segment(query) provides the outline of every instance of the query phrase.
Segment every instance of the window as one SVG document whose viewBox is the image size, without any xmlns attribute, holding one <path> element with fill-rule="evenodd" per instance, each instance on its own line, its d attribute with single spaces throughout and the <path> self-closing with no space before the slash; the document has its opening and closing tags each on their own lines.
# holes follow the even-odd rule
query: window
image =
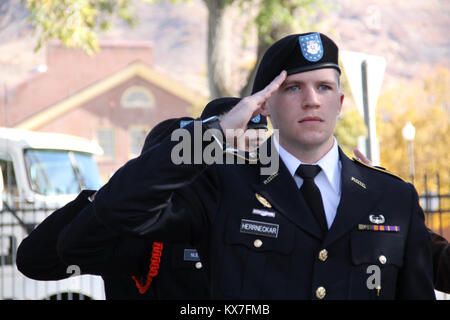
<svg viewBox="0 0 450 320">
<path fill-rule="evenodd" d="M 25 163 L 30 180 L 32 189 L 38 193 L 46 195 L 76 194 L 85 189 L 98 190 L 101 186 L 101 180 L 95 160 L 91 154 L 81 152 L 64 150 L 36 149 L 25 149 Z"/>
<path fill-rule="evenodd" d="M 97 129 L 97 139 L 99 144 L 102 148 L 104 153 L 103 154 L 104 157 L 114 157 L 115 153 L 115 148 L 114 133 L 113 129 L 107 128 L 103 128 L 101 129 Z"/>
<path fill-rule="evenodd" d="M 121 105 L 125 108 L 153 108 L 155 104 L 154 98 L 150 91 L 146 88 L 141 86 L 132 86 L 125 90 L 121 98 Z"/>
<path fill-rule="evenodd" d="M 0 234 L 0 266 L 10 265 L 14 264 L 15 260 L 15 254 L 17 246 L 17 240 L 15 236 L 10 235 Z"/>
<path fill-rule="evenodd" d="M 3 200 L 9 200 L 20 195 L 19 194 L 13 163 L 12 160 L 8 155 L 5 155 L 4 158 L 0 158 L 0 167 L 2 171 L 4 188 L 5 193 L 3 194 L 7 198 Z"/>
<path fill-rule="evenodd" d="M 149 130 L 147 128 L 143 127 L 134 127 L 129 129 L 130 143 L 130 153 L 132 156 L 136 156 L 140 154 Z"/>
</svg>

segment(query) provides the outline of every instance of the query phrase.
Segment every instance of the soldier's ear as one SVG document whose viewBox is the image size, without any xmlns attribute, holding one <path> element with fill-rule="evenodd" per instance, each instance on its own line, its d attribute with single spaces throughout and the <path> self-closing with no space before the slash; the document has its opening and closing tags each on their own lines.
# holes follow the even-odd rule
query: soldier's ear
<svg viewBox="0 0 450 320">
<path fill-rule="evenodd" d="M 341 112 L 343 104 L 344 98 L 344 93 L 341 92 L 340 95 L 340 107 L 339 112 Z"/>
</svg>

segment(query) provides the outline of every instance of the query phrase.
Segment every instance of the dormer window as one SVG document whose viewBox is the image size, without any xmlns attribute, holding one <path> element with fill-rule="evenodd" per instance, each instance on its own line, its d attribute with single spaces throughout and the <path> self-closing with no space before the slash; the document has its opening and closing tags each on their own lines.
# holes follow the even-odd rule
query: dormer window
<svg viewBox="0 0 450 320">
<path fill-rule="evenodd" d="M 125 90 L 121 98 L 121 103 L 122 107 L 127 108 L 153 108 L 155 104 L 155 100 L 151 92 L 147 88 L 140 86 L 132 86 Z"/>
</svg>

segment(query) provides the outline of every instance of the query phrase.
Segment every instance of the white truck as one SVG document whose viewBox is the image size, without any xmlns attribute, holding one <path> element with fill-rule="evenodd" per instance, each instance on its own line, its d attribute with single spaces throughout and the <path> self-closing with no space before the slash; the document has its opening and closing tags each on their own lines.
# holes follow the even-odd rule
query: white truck
<svg viewBox="0 0 450 320">
<path fill-rule="evenodd" d="M 75 198 L 82 189 L 99 189 L 102 183 L 94 155 L 102 154 L 102 150 L 97 143 L 82 138 L 61 134 L 36 132 L 7 128 L 0 128 L 0 172 L 3 179 L 3 188 L 0 211 L 0 299 L 104 299 L 104 286 L 101 277 L 88 275 L 74 276 L 64 280 L 56 281 L 36 281 L 26 277 L 18 271 L 15 262 L 16 251 L 19 244 L 35 226 L 51 213 Z M 68 274 L 76 275 L 78 270 L 74 267 L 68 269 Z"/>
</svg>

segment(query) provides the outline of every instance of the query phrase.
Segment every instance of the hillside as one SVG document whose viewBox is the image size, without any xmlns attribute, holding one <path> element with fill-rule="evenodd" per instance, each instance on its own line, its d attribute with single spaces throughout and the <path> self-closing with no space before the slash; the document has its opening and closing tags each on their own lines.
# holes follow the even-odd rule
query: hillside
<svg viewBox="0 0 450 320">
<path fill-rule="evenodd" d="M 450 39 L 448 35 L 450 24 L 450 0 L 398 0 L 394 1 L 384 0 L 373 1 L 367 0 L 340 0 L 328 13 L 320 15 L 321 31 L 332 34 L 342 49 L 384 56 L 387 60 L 386 80 L 390 81 L 400 78 L 410 78 L 418 75 L 436 64 L 450 68 Z M 150 40 L 154 46 L 154 60 L 157 68 L 200 92 L 207 93 L 206 70 L 206 53 L 207 11 L 201 0 L 193 0 L 188 4 L 179 5 L 161 4 L 153 5 L 139 4 L 137 10 L 140 24 L 132 30 L 121 22 L 112 30 L 102 35 L 102 39 L 127 40 Z M 45 50 L 34 53 L 35 40 L 30 26 L 26 22 L 27 12 L 18 0 L 2 0 L 0 7 L 0 84 L 9 86 L 24 79 L 36 65 L 45 64 Z M 251 61 L 254 57 L 253 51 L 249 49 L 244 52 L 238 50 L 241 42 L 237 39 L 236 44 L 240 59 Z M 239 29 L 235 34 L 239 35 Z"/>
</svg>

